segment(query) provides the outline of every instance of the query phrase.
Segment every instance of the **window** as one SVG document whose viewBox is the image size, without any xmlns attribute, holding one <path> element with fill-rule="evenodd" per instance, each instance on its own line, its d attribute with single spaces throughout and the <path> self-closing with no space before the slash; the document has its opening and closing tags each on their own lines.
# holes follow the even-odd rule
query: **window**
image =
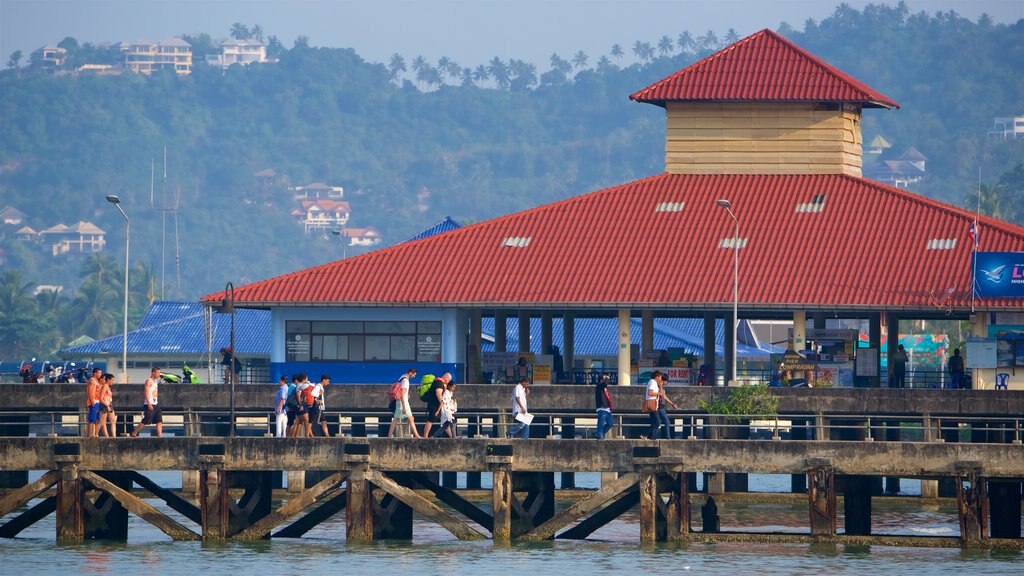
<svg viewBox="0 0 1024 576">
<path fill-rule="evenodd" d="M 287 321 L 286 326 L 286 361 L 291 362 L 329 361 L 334 362 L 441 362 L 441 331 L 442 325 L 440 321 L 366 321 Z"/>
</svg>

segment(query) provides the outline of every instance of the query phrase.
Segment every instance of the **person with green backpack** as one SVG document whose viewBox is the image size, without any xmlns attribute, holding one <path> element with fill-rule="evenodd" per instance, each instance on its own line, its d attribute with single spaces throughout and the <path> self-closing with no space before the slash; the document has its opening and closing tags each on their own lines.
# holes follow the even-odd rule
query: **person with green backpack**
<svg viewBox="0 0 1024 576">
<path fill-rule="evenodd" d="M 395 401 L 395 406 L 391 423 L 388 434 L 389 439 L 394 437 L 403 420 L 408 419 L 408 421 L 413 437 L 418 438 L 422 437 L 417 431 L 412 411 L 409 404 L 409 396 L 410 380 L 416 376 L 417 372 L 417 368 L 413 367 L 403 374 L 396 383 L 399 384 L 399 394 Z"/>
<path fill-rule="evenodd" d="M 441 409 L 444 393 L 447 388 L 447 384 L 452 378 L 451 373 L 444 373 L 441 377 L 435 378 L 431 375 L 431 382 L 428 384 L 421 383 L 420 388 L 420 399 L 426 402 L 425 418 L 426 422 L 423 436 L 430 437 L 431 429 L 435 423 L 440 427 L 441 421 Z"/>
</svg>

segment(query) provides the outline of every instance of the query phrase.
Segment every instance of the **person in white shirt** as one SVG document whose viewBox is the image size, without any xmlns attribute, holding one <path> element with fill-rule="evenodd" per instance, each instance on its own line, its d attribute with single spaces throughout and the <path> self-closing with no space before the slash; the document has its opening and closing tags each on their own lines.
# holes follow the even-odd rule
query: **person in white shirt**
<svg viewBox="0 0 1024 576">
<path fill-rule="evenodd" d="M 409 394 L 410 380 L 416 376 L 417 372 L 417 368 L 410 368 L 407 372 L 400 377 L 401 389 L 401 393 L 396 403 L 395 409 L 388 435 L 389 438 L 394 437 L 403 420 L 407 419 L 414 438 L 422 438 L 417 429 L 414 420 L 413 414 L 409 404 Z"/>
<path fill-rule="evenodd" d="M 279 388 L 275 396 L 276 433 L 275 436 L 279 438 L 287 437 L 287 422 L 286 405 L 288 389 L 288 380 L 287 376 L 281 376 L 279 382 Z"/>
<path fill-rule="evenodd" d="M 530 428 L 527 422 L 531 419 L 527 405 L 527 400 L 530 393 L 530 388 L 531 384 L 530 379 L 524 377 L 515 388 L 513 398 L 513 416 L 516 420 L 516 424 L 505 434 L 509 438 L 518 437 L 525 440 L 529 439 L 530 435 Z M 521 414 L 525 419 L 518 418 Z"/>
<path fill-rule="evenodd" d="M 666 403 L 674 408 L 678 409 L 678 406 L 667 397 L 664 392 L 664 388 L 666 380 L 665 376 L 659 371 L 655 371 L 648 383 L 646 394 L 648 401 L 657 401 L 657 409 L 649 412 L 650 422 L 650 426 L 647 437 L 650 439 L 658 439 L 660 428 L 664 427 L 664 438 L 669 439 L 673 439 L 672 425 L 667 413 Z"/>
</svg>

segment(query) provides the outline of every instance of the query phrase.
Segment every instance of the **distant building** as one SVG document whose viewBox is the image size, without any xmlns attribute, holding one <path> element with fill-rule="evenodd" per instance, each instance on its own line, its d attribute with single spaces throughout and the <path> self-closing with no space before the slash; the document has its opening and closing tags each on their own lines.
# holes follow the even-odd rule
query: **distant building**
<svg viewBox="0 0 1024 576">
<path fill-rule="evenodd" d="M 42 47 L 42 55 L 40 61 L 40 66 L 47 71 L 54 71 L 62 69 L 67 57 L 67 50 L 63 48 L 50 45 Z"/>
<path fill-rule="evenodd" d="M 10 225 L 18 225 L 22 223 L 25 217 L 24 213 L 11 206 L 8 206 L 0 210 L 0 223 Z"/>
<path fill-rule="evenodd" d="M 192 61 L 191 44 L 179 38 L 171 38 L 171 39 L 156 43 L 143 40 L 121 44 L 121 51 L 125 53 L 125 68 L 136 73 L 150 74 L 155 71 L 168 68 L 172 69 L 179 75 L 187 75 L 191 73 Z"/>
<path fill-rule="evenodd" d="M 883 136 L 879 135 L 873 138 L 864 151 L 867 154 L 881 154 L 887 149 L 891 148 L 892 144 L 886 140 Z"/>
<path fill-rule="evenodd" d="M 102 251 L 105 245 L 105 232 L 90 222 L 81 221 L 71 227 L 64 224 L 58 224 L 40 232 L 39 236 L 51 244 L 51 251 L 53 256 L 68 254 L 97 252 Z"/>
<path fill-rule="evenodd" d="M 345 226 L 350 216 L 350 207 L 349 202 L 324 199 L 301 200 L 301 207 L 293 211 L 292 215 L 304 224 L 304 232 L 308 234 L 314 231 L 336 230 Z"/>
<path fill-rule="evenodd" d="M 266 45 L 256 39 L 232 39 L 221 43 L 221 54 L 207 55 L 206 60 L 207 64 L 226 68 L 234 64 L 246 65 L 266 62 Z"/>
<path fill-rule="evenodd" d="M 865 176 L 874 180 L 891 185 L 898 188 L 907 188 L 911 185 L 922 181 L 926 176 L 926 163 L 927 159 L 916 147 L 912 146 L 895 159 L 882 160 L 865 169 Z"/>
<path fill-rule="evenodd" d="M 344 188 L 339 186 L 330 186 L 320 182 L 316 182 L 303 186 L 297 186 L 288 189 L 294 194 L 294 198 L 298 200 L 315 199 L 328 199 L 339 200 L 344 197 Z"/>
<path fill-rule="evenodd" d="M 348 246 L 362 246 L 366 247 L 380 244 L 382 240 L 381 234 L 372 226 L 367 228 L 346 228 L 341 231 L 342 235 L 346 238 Z"/>
<path fill-rule="evenodd" d="M 989 132 L 989 137 L 999 137 L 1003 139 L 1009 139 L 1024 138 L 1024 116 L 1018 116 L 1014 117 L 995 117 L 993 130 Z"/>
</svg>

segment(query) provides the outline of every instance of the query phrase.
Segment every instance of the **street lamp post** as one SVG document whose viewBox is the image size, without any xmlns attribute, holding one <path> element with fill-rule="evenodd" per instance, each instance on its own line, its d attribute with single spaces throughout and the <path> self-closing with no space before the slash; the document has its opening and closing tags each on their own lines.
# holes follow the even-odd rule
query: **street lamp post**
<svg viewBox="0 0 1024 576">
<path fill-rule="evenodd" d="M 123 370 L 120 381 L 126 384 L 128 380 L 127 373 L 127 346 L 128 324 L 129 277 L 129 252 L 130 230 L 130 222 L 127 215 L 120 205 L 120 201 L 118 195 L 107 195 L 106 200 L 114 205 L 124 218 L 126 223 L 125 252 L 124 304 L 123 315 L 123 329 L 122 366 Z"/>
<path fill-rule="evenodd" d="M 235 371 L 236 354 L 235 345 L 235 318 L 234 295 L 234 287 L 232 282 L 228 282 L 225 288 L 224 297 L 217 313 L 231 314 L 230 333 L 230 352 L 227 372 L 230 380 L 230 418 L 229 435 L 234 437 L 236 432 L 235 423 L 235 385 L 237 378 Z"/>
<path fill-rule="evenodd" d="M 739 227 L 738 220 L 732 210 L 732 206 L 730 201 L 726 199 L 718 199 L 717 205 L 726 210 L 730 217 L 734 220 L 735 226 L 735 231 L 733 240 L 734 262 L 734 274 L 733 315 L 732 319 L 733 325 L 733 336 L 731 362 L 731 376 L 730 385 L 735 385 L 737 382 L 737 370 L 738 324 L 738 271 L 739 235 Z"/>
<path fill-rule="evenodd" d="M 347 258 L 347 241 L 348 239 L 345 233 L 345 228 L 343 227 L 339 230 L 331 230 L 332 234 L 338 237 L 343 250 L 343 259 Z"/>
</svg>

